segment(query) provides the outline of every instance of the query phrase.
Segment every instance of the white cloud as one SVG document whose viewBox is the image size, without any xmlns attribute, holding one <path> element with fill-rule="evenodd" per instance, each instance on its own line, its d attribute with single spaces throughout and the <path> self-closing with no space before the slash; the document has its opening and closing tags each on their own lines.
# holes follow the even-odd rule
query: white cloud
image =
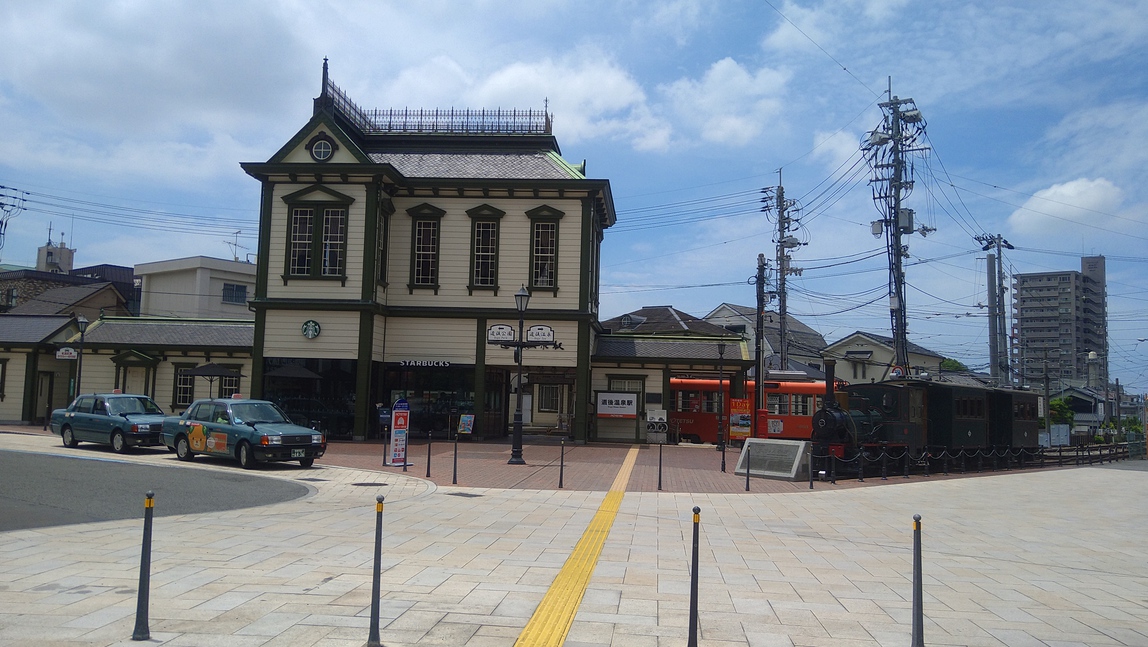
<svg viewBox="0 0 1148 647">
<path fill-rule="evenodd" d="M 747 69 L 729 57 L 713 63 L 700 80 L 680 79 L 660 89 L 669 107 L 680 123 L 690 127 L 705 141 L 727 145 L 744 146 L 750 143 L 768 128 L 776 127 L 775 121 L 781 111 L 781 98 L 785 90 L 788 74 L 765 66 L 755 71 Z"/>
<path fill-rule="evenodd" d="M 1092 179 L 1080 178 L 1068 182 L 1057 184 L 1037 192 L 1008 217 L 1008 223 L 1011 229 L 1017 233 L 1043 237 L 1058 232 L 1072 232 L 1079 235 L 1080 231 L 1077 227 L 1118 226 L 1113 217 L 1123 204 L 1124 192 L 1110 181 L 1103 178 Z"/>
<path fill-rule="evenodd" d="M 673 39 L 678 46 L 682 46 L 686 44 L 699 23 L 705 4 L 699 0 L 674 0 L 669 2 L 655 4 L 650 13 L 645 19 L 634 24 L 636 28 L 645 31 L 652 31 L 663 37 L 667 36 Z"/>
</svg>

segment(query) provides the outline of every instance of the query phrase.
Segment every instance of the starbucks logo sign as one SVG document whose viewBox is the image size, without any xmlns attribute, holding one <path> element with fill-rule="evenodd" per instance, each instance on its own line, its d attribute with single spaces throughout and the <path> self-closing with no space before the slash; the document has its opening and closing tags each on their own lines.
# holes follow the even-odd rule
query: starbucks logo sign
<svg viewBox="0 0 1148 647">
<path fill-rule="evenodd" d="M 313 339 L 320 335 L 321 328 L 318 322 L 314 320 L 308 320 L 301 326 L 302 335 L 308 339 Z"/>
</svg>

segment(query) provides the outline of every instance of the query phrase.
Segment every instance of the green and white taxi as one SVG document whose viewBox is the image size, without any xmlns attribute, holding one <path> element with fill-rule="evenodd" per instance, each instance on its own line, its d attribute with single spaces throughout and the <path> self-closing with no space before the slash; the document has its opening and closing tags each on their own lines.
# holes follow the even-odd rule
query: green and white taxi
<svg viewBox="0 0 1148 647">
<path fill-rule="evenodd" d="M 316 459 L 325 454 L 326 440 L 322 432 L 293 424 L 284 412 L 271 401 L 233 398 L 199 400 L 192 403 L 182 416 L 164 418 L 161 439 L 166 446 L 174 451 L 180 460 L 188 461 L 198 454 L 236 458 L 244 469 L 251 469 L 264 462 L 281 461 L 297 461 L 304 467 L 311 467 Z"/>
</svg>

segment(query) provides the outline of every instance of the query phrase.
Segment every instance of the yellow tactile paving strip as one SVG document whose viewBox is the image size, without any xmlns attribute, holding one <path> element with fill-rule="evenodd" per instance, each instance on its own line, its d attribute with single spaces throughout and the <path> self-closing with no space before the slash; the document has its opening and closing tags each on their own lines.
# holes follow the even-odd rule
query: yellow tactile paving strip
<svg viewBox="0 0 1148 647">
<path fill-rule="evenodd" d="M 620 507 L 630 476 L 638 457 L 639 446 L 635 445 L 630 448 L 607 494 L 590 523 L 515 643 L 515 647 L 560 647 L 565 641 L 607 537 Z"/>
</svg>

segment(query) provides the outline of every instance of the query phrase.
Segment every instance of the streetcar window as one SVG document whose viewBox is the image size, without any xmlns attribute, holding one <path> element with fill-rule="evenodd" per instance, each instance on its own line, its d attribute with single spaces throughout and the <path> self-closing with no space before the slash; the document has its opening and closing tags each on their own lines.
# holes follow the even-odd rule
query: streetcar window
<svg viewBox="0 0 1148 647">
<path fill-rule="evenodd" d="M 793 415 L 809 416 L 813 414 L 811 408 L 813 399 L 813 395 L 797 394 L 793 394 Z"/>
<path fill-rule="evenodd" d="M 789 415 L 789 409 L 788 394 L 780 393 L 776 394 L 767 394 L 767 409 L 770 414 L 779 415 Z"/>
</svg>

